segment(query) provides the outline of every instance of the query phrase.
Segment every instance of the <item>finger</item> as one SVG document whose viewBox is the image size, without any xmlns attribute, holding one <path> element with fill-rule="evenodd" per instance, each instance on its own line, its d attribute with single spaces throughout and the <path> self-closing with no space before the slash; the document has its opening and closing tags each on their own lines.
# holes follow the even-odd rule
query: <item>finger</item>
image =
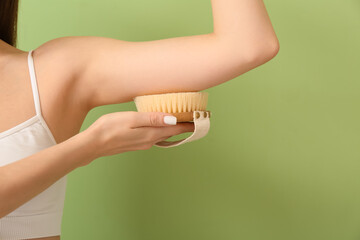
<svg viewBox="0 0 360 240">
<path fill-rule="evenodd" d="M 177 124 L 183 127 L 184 128 L 180 129 L 180 133 L 190 132 L 194 132 L 195 130 L 195 124 L 192 122 L 185 122 L 187 123 L 183 123 Z"/>
<path fill-rule="evenodd" d="M 172 136 L 177 135 L 188 132 L 193 132 L 195 131 L 195 127 L 194 123 L 190 122 L 179 123 L 175 126 L 166 127 L 154 129 L 152 129 L 158 133 L 155 134 L 161 138 L 168 136 Z"/>
<path fill-rule="evenodd" d="M 135 112 L 135 117 L 132 122 L 132 128 L 145 127 L 158 127 L 171 126 L 176 125 L 177 121 L 176 117 L 169 113 L 157 112 Z"/>
</svg>

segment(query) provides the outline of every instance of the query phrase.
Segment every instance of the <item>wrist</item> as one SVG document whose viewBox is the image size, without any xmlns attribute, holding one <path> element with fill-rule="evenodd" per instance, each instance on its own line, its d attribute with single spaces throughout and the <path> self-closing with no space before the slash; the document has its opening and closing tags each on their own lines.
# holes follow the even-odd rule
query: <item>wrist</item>
<svg viewBox="0 0 360 240">
<path fill-rule="evenodd" d="M 88 131 L 91 129 L 87 129 L 79 133 L 71 138 L 72 139 L 72 143 L 77 150 L 77 166 L 79 167 L 88 165 L 90 163 L 97 158 L 101 157 L 101 155 L 99 151 L 100 149 L 100 144 L 97 138 L 96 133 L 95 135 L 92 131 Z"/>
</svg>

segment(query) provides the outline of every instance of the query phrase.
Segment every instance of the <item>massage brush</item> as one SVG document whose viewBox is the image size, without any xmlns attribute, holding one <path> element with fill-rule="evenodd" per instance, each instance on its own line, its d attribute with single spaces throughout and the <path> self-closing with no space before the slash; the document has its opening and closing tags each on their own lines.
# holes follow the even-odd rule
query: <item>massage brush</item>
<svg viewBox="0 0 360 240">
<path fill-rule="evenodd" d="M 210 127 L 210 111 L 206 111 L 206 108 L 208 100 L 208 92 L 182 92 L 180 93 L 170 93 L 150 95 L 138 96 L 134 98 L 134 101 L 138 112 L 162 112 L 169 113 L 176 117 L 178 122 L 194 122 L 195 129 L 192 135 L 185 139 L 177 141 L 162 141 L 154 144 L 156 146 L 166 148 L 178 146 L 185 143 L 197 140 L 207 135 Z"/>
</svg>

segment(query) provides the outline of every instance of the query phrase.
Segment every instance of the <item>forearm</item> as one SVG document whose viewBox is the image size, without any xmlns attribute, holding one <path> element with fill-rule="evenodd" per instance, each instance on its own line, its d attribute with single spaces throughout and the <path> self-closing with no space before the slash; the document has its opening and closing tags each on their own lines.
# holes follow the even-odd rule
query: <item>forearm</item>
<svg viewBox="0 0 360 240">
<path fill-rule="evenodd" d="M 58 180 L 72 171 L 77 168 L 85 165 L 89 163 L 97 157 L 93 150 L 95 142 L 87 132 L 82 132 L 59 144 L 43 150 L 35 154 L 0 168 L 0 218 L 8 214 L 23 204 L 42 192 L 53 184 Z"/>
</svg>

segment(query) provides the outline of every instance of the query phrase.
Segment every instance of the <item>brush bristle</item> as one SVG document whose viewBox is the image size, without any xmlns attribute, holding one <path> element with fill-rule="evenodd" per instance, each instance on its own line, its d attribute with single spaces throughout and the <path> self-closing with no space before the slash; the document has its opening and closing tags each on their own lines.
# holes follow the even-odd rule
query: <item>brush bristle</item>
<svg viewBox="0 0 360 240">
<path fill-rule="evenodd" d="M 207 106 L 208 98 L 208 92 L 186 92 L 184 93 L 171 93 L 151 95 L 139 96 L 133 99 L 139 112 L 157 112 L 176 113 L 198 111 L 205 111 Z"/>
</svg>

